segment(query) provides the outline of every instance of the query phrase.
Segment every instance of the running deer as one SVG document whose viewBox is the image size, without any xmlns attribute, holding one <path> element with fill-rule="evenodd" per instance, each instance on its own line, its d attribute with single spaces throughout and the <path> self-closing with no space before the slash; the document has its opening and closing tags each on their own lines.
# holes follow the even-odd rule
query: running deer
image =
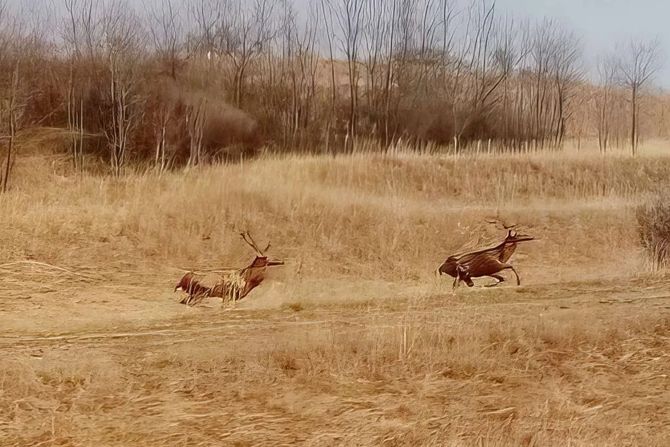
<svg viewBox="0 0 670 447">
<path fill-rule="evenodd" d="M 446 274 L 455 278 L 453 285 L 455 289 L 462 280 L 470 287 L 475 286 L 471 278 L 486 277 L 484 276 L 492 277 L 498 281 L 491 286 L 496 286 L 506 280 L 499 273 L 505 270 L 510 270 L 515 274 L 517 281 L 517 285 L 522 285 L 518 273 L 512 265 L 507 263 L 517 248 L 518 243 L 528 241 L 535 240 L 531 236 L 519 234 L 510 227 L 505 228 L 509 230 L 507 236 L 501 244 L 491 248 L 449 257 L 438 269 L 439 275 Z"/>
<path fill-rule="evenodd" d="M 269 259 L 265 253 L 271 248 L 269 243 L 265 249 L 261 250 L 248 232 L 240 233 L 241 238 L 255 251 L 256 256 L 249 266 L 239 269 L 230 269 L 222 272 L 220 280 L 210 287 L 204 285 L 193 272 L 186 273 L 175 287 L 175 292 L 180 290 L 188 294 L 180 302 L 191 306 L 196 304 L 208 297 L 221 297 L 224 303 L 229 301 L 234 303 L 239 300 L 244 298 L 264 281 L 267 267 L 284 265 L 284 261 Z"/>
</svg>

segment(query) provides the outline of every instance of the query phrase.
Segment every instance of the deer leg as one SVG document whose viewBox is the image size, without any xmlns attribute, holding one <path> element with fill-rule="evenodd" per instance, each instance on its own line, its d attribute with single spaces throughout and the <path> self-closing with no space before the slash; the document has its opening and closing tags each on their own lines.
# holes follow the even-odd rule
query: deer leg
<svg viewBox="0 0 670 447">
<path fill-rule="evenodd" d="M 504 282 L 505 280 L 505 278 L 499 275 L 488 275 L 491 277 L 497 280 L 498 282 L 494 284 L 488 285 L 485 287 L 495 287 Z"/>
<path fill-rule="evenodd" d="M 457 280 L 458 282 L 462 281 L 466 283 L 468 287 L 472 287 L 475 285 L 474 284 L 466 267 L 458 266 L 456 272 L 457 276 Z"/>
<path fill-rule="evenodd" d="M 456 270 L 456 275 L 455 280 L 453 286 L 454 289 L 457 288 L 460 283 L 461 280 L 468 281 L 465 268 L 459 265 L 457 265 Z"/>
<path fill-rule="evenodd" d="M 504 268 L 512 270 L 516 277 L 517 281 L 517 285 L 520 286 L 521 284 L 520 278 L 517 272 L 513 266 L 509 265 L 508 265 Z"/>
<path fill-rule="evenodd" d="M 474 286 L 474 282 L 472 280 L 470 276 L 465 276 L 463 279 L 469 287 L 473 287 Z"/>
</svg>

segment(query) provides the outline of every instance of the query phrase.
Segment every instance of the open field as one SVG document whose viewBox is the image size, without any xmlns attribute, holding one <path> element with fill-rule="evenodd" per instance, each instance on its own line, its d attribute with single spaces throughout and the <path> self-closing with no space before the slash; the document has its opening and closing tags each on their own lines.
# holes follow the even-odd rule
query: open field
<svg viewBox="0 0 670 447">
<path fill-rule="evenodd" d="M 122 179 L 72 175 L 62 157 L 24 157 L 17 163 L 13 190 L 0 200 L 0 445 L 208 446 L 213 445 L 526 445 L 668 445 L 670 438 L 670 291 L 667 274 L 650 272 L 638 242 L 634 207 L 670 182 L 670 157 L 658 152 L 637 157 L 570 152 L 463 156 L 415 154 L 263 157 L 255 161 L 164 175 L 134 174 Z M 235 309 L 222 309 L 216 300 L 194 309 L 179 305 L 172 288 L 184 269 L 204 269 L 243 265 L 252 255 L 236 233 L 245 229 L 272 246 L 271 254 L 288 261 Z M 521 246 L 513 259 L 524 284 L 518 288 L 509 283 L 499 287 L 451 290 L 451 280 L 435 277 L 435 270 L 448 254 L 497 241 L 504 235 L 485 221 L 494 216 L 520 225 L 539 240 Z"/>
</svg>

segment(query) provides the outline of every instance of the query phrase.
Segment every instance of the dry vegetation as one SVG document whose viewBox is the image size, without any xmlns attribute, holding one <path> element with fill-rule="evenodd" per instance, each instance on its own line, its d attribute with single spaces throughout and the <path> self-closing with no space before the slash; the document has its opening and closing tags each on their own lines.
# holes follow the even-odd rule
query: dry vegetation
<svg viewBox="0 0 670 447">
<path fill-rule="evenodd" d="M 639 206 L 637 210 L 637 217 L 639 228 L 640 238 L 643 246 L 648 253 L 650 261 L 654 267 L 662 269 L 667 267 L 670 261 L 670 206 L 667 189 L 661 189 L 662 192 L 656 195 L 653 200 Z"/>
<path fill-rule="evenodd" d="M 579 36 L 559 22 L 511 20 L 489 0 L 314 0 L 300 15 L 289 0 L 156 0 L 139 10 L 117 0 L 64 0 L 35 11 L 0 0 L 0 446 L 386 445 L 588 446 L 592 445 L 670 445 L 670 303 L 667 289 L 668 207 L 662 198 L 670 186 L 670 158 L 667 154 L 668 96 L 652 89 L 660 52 L 658 42 L 629 42 L 591 68 L 582 62 Z M 272 255 L 287 262 L 232 310 L 210 299 L 190 309 L 171 291 L 183 273 L 245 265 L 252 254 L 237 236 L 245 230 L 272 244 Z M 452 290 L 434 271 L 447 255 L 499 241 L 503 235 L 486 221 L 495 218 L 519 224 L 537 239 L 520 248 L 513 259 L 524 285 Z M 597 86 L 586 75 L 598 71 Z"/>
<path fill-rule="evenodd" d="M 183 173 L 136 173 L 118 179 L 71 172 L 71 164 L 60 156 L 28 156 L 17 161 L 16 189 L 0 197 L 0 316 L 2 356 L 0 365 L 0 436 L 3 445 L 273 445 L 295 443 L 315 445 L 668 445 L 670 314 L 665 275 L 648 273 L 636 225 L 636 206 L 670 179 L 670 159 L 645 147 L 645 157 L 565 151 L 510 155 L 485 154 L 462 156 L 403 152 L 324 156 L 264 156 L 252 162 L 207 167 Z M 244 263 L 250 255 L 234 230 L 247 229 L 273 241 L 273 253 L 288 262 L 234 310 L 222 310 L 217 302 L 192 309 L 179 305 L 171 290 L 183 269 L 224 267 Z M 494 215 L 523 224 L 539 240 L 522 247 L 514 258 L 525 286 L 451 291 L 450 281 L 438 281 L 433 272 L 447 254 L 500 238 L 500 233 L 483 221 Z M 52 139 L 35 131 L 31 139 L 51 143 Z"/>
<path fill-rule="evenodd" d="M 162 171 L 255 155 L 264 148 L 291 153 L 349 153 L 373 142 L 380 152 L 400 145 L 422 150 L 439 144 L 463 152 L 492 147 L 516 151 L 543 148 L 559 149 L 572 137 L 578 146 L 597 138 L 601 152 L 629 146 L 634 154 L 639 143 L 668 136 L 668 95 L 654 88 L 654 77 L 660 68 L 661 49 L 657 41 L 619 43 L 597 60 L 584 60 L 580 38 L 565 22 L 508 17 L 492 0 L 314 0 L 301 10 L 289 0 L 148 0 L 143 8 L 117 0 L 58 0 L 35 10 L 29 4 L 0 0 L 0 134 L 2 143 L 1 190 L 14 187 L 12 158 L 16 133 L 45 126 L 68 130 L 63 149 L 78 172 L 99 169 L 103 160 L 107 170 L 118 177 L 140 165 Z"/>
</svg>

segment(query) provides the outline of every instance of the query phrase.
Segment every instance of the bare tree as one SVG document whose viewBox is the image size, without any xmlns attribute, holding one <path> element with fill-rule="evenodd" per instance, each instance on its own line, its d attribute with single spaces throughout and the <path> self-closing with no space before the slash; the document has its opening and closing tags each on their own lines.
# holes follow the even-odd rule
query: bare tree
<svg viewBox="0 0 670 447">
<path fill-rule="evenodd" d="M 619 84 L 629 91 L 631 104 L 630 129 L 630 141 L 632 154 L 637 155 L 639 142 L 639 125 L 640 95 L 643 90 L 652 80 L 661 67 L 660 44 L 658 40 L 643 42 L 631 40 L 621 49 L 617 62 L 617 72 Z"/>
<path fill-rule="evenodd" d="M 189 27 L 187 21 L 189 17 L 185 2 L 177 0 L 165 0 L 156 5 L 147 6 L 148 28 L 153 51 L 161 67 L 161 73 L 169 76 L 170 82 L 160 83 L 158 88 L 153 90 L 150 110 L 151 116 L 150 124 L 154 130 L 153 134 L 155 139 L 154 165 L 158 172 L 162 172 L 168 167 L 169 153 L 174 153 L 174 144 L 170 143 L 168 128 L 174 120 L 176 114 L 174 109 L 176 105 L 170 93 L 173 85 L 177 83 L 180 74 L 190 55 L 186 35 Z M 196 144 L 198 156 L 194 158 L 199 158 L 201 144 Z M 192 129 L 190 120 L 187 124 L 188 131 Z M 193 158 L 192 151 L 190 151 L 189 163 Z"/>
<path fill-rule="evenodd" d="M 182 64 L 182 55 L 185 44 L 185 26 L 183 21 L 187 14 L 180 7 L 180 3 L 175 2 L 175 0 L 162 0 L 158 6 L 153 6 L 149 12 L 150 20 L 150 24 L 149 28 L 154 50 L 157 56 L 163 65 L 167 67 L 167 72 L 171 78 L 177 80 L 178 71 Z"/>
<path fill-rule="evenodd" d="M 118 176 L 123 172 L 127 158 L 130 135 L 137 125 L 142 113 L 140 88 L 141 78 L 139 62 L 141 58 L 143 47 L 142 27 L 133 11 L 128 9 L 128 5 L 119 2 L 111 4 L 105 12 L 102 25 L 102 42 L 104 59 L 106 63 L 107 77 L 109 88 L 106 95 L 109 108 L 108 112 L 104 116 L 105 121 L 103 127 L 110 153 L 110 160 L 113 173 Z"/>
<path fill-rule="evenodd" d="M 383 76 L 380 72 L 382 67 L 383 54 L 385 42 L 388 38 L 387 35 L 388 25 L 384 7 L 384 1 L 380 0 L 368 0 L 366 4 L 364 12 L 364 26 L 363 33 L 364 55 L 363 62 L 366 72 L 365 94 L 367 101 L 367 106 L 369 110 L 380 109 L 379 101 L 380 97 L 378 90 Z"/>
<path fill-rule="evenodd" d="M 277 33 L 272 20 L 275 12 L 276 2 L 272 0 L 255 0 L 251 2 L 239 0 L 221 0 L 214 2 L 210 0 L 202 0 L 192 11 L 199 30 L 201 42 L 210 58 L 224 56 L 232 64 L 233 74 L 232 84 L 233 96 L 233 103 L 238 107 L 242 107 L 244 99 L 247 71 L 251 63 L 260 56 L 268 44 L 273 40 Z"/>
<path fill-rule="evenodd" d="M 23 46 L 26 38 L 23 34 L 23 30 L 16 17 L 11 15 L 4 1 L 0 1 L 0 84 L 2 99 L 0 109 L 6 124 L 5 130 L 7 135 L 2 139 L 6 140 L 6 151 L 3 169 L 0 173 L 0 182 L 1 190 L 4 194 L 8 190 L 10 177 L 16 156 L 15 151 L 15 145 L 18 117 L 22 108 L 20 68 Z"/>
<path fill-rule="evenodd" d="M 18 101 L 20 76 L 19 67 L 19 62 L 17 58 L 10 80 L 9 93 L 7 108 L 8 137 L 7 150 L 4 173 L 2 176 L 2 192 L 5 193 L 8 188 L 9 180 L 12 167 L 17 128 L 17 118 L 19 106 Z"/>
<path fill-rule="evenodd" d="M 95 35 L 97 16 L 99 12 L 97 2 L 93 0 L 65 0 L 64 4 L 66 13 L 61 29 L 61 33 L 69 63 L 65 104 L 67 115 L 67 126 L 70 137 L 70 149 L 74 170 L 78 171 L 82 170 L 84 165 L 84 131 L 86 120 L 84 102 L 84 97 L 86 85 L 90 84 L 90 80 L 95 74 L 93 69 L 94 54 L 97 50 L 94 43 L 98 39 Z"/>
<path fill-rule="evenodd" d="M 189 105 L 185 116 L 189 141 L 189 157 L 187 165 L 189 167 L 197 166 L 203 162 L 203 145 L 204 131 L 207 115 L 207 103 L 206 98 L 200 98 L 195 104 Z"/>
<path fill-rule="evenodd" d="M 282 69 L 281 78 L 288 87 L 289 97 L 288 102 L 283 108 L 280 103 L 276 105 L 284 111 L 285 121 L 284 144 L 288 147 L 301 147 L 305 139 L 305 132 L 310 123 L 315 108 L 314 103 L 317 91 L 317 74 L 319 63 L 319 56 L 316 48 L 318 31 L 321 17 L 316 5 L 310 8 L 308 19 L 302 28 L 298 22 L 298 17 L 291 5 L 287 3 L 284 7 L 281 42 L 282 50 L 282 61 L 280 65 Z"/>
<path fill-rule="evenodd" d="M 616 61 L 613 56 L 606 56 L 599 59 L 597 67 L 599 85 L 595 100 L 597 116 L 597 121 L 596 125 L 597 129 L 599 149 L 602 153 L 607 152 L 610 142 L 611 110 L 614 92 L 616 72 Z"/>
<path fill-rule="evenodd" d="M 359 63 L 360 51 L 364 22 L 365 0 L 331 0 L 330 2 L 337 26 L 336 35 L 340 45 L 340 49 L 345 57 L 347 65 L 349 92 L 349 106 L 347 124 L 347 139 L 346 150 L 353 150 L 357 136 L 358 122 L 360 73 Z"/>
<path fill-rule="evenodd" d="M 461 100 L 454 107 L 461 106 L 454 112 L 455 128 L 455 145 L 457 151 L 460 145 L 460 141 L 464 134 L 469 131 L 472 125 L 481 120 L 484 116 L 492 111 L 492 101 L 496 101 L 495 93 L 507 76 L 511 74 L 506 70 L 506 66 L 499 63 L 506 61 L 499 57 L 500 53 L 496 47 L 496 39 L 499 29 L 495 14 L 496 3 L 484 1 L 469 10 L 467 24 L 467 35 L 473 36 L 466 40 L 463 56 L 465 66 L 458 71 L 465 69 L 465 77 L 459 84 L 462 89 L 460 93 Z"/>
<path fill-rule="evenodd" d="M 326 148 L 326 152 L 330 152 L 330 141 L 331 131 L 335 125 L 336 118 L 337 90 L 335 67 L 334 40 L 332 35 L 333 33 L 334 21 L 332 9 L 329 0 L 320 0 L 320 10 L 322 17 L 325 33 L 327 43 L 330 66 L 329 74 L 330 88 L 330 107 L 327 127 L 326 132 L 326 140 L 325 144 Z"/>
<path fill-rule="evenodd" d="M 512 18 L 504 17 L 499 23 L 499 29 L 494 57 L 496 65 L 500 67 L 501 72 L 505 75 L 502 84 L 500 97 L 501 129 L 500 144 L 507 148 L 518 148 L 519 143 L 518 118 L 515 123 L 514 115 L 518 108 L 514 106 L 515 83 L 513 77 L 528 54 L 529 48 L 527 44 L 528 30 L 527 26 L 519 26 Z"/>
<path fill-rule="evenodd" d="M 393 0 L 385 3 L 386 8 L 385 13 L 388 18 L 388 29 L 385 50 L 383 81 L 383 144 L 386 149 L 390 146 L 394 138 L 390 127 L 391 113 L 392 90 L 395 76 L 394 65 L 394 56 L 397 37 L 397 22 L 396 18 L 400 0 Z"/>
<path fill-rule="evenodd" d="M 567 121 L 569 118 L 569 113 L 568 103 L 572 98 L 577 83 L 581 78 L 582 74 L 580 62 L 581 49 L 580 41 L 573 32 L 569 31 L 564 28 L 561 28 L 557 31 L 551 67 L 555 91 L 555 110 L 552 121 L 555 123 L 553 129 L 553 147 L 561 147 L 565 134 Z"/>
</svg>

